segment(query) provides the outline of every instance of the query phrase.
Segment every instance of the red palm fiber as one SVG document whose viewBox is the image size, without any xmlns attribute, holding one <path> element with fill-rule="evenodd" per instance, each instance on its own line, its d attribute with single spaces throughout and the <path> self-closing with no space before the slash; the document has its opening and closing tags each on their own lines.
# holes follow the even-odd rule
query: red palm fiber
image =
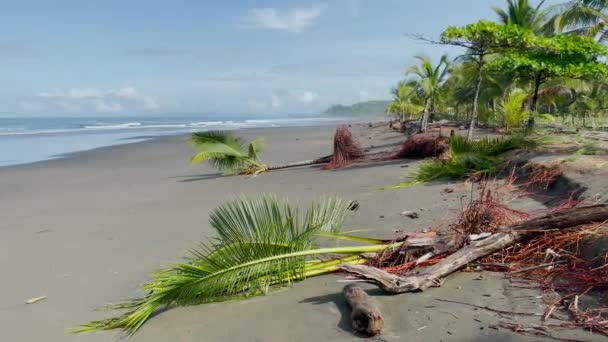
<svg viewBox="0 0 608 342">
<path fill-rule="evenodd" d="M 449 137 L 435 136 L 424 134 L 417 134 L 407 138 L 407 139 L 402 145 L 401 149 L 394 157 L 395 159 L 408 158 L 417 158 L 438 157 L 450 150 L 449 149 Z"/>
<path fill-rule="evenodd" d="M 358 143 L 354 139 L 351 133 L 346 125 L 340 125 L 337 129 L 334 138 L 334 152 L 332 158 L 329 163 L 322 167 L 323 170 L 337 169 L 345 166 L 362 157 L 363 153 Z"/>
</svg>

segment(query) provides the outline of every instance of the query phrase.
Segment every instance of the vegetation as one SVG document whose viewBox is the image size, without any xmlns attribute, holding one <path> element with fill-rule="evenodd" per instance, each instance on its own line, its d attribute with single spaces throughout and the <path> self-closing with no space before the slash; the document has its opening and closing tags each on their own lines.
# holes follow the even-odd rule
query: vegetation
<svg viewBox="0 0 608 342">
<path fill-rule="evenodd" d="M 386 108 L 386 113 L 403 118 L 432 117 L 439 113 L 441 118 L 469 122 L 468 138 L 472 139 L 474 126 L 479 123 L 504 128 L 509 131 L 532 125 L 537 121 L 580 127 L 600 127 L 608 124 L 607 116 L 608 74 L 606 63 L 608 52 L 603 44 L 608 40 L 608 0 L 570 0 L 561 5 L 546 6 L 545 1 L 517 0 L 505 0 L 505 6 L 494 8 L 496 22 L 482 20 L 459 27 L 447 27 L 437 40 L 418 36 L 421 40 L 432 43 L 462 47 L 464 53 L 447 66 L 440 82 L 435 82 L 432 93 L 420 91 L 412 82 L 412 73 L 406 73 L 403 81 L 399 82 L 393 93 L 394 99 Z M 429 61 L 420 61 L 416 67 L 419 71 L 430 71 Z M 417 75 L 418 80 L 431 79 L 430 72 L 426 72 L 421 76 Z"/>
<path fill-rule="evenodd" d="M 205 132 L 196 132 L 191 135 L 190 142 L 195 148 L 199 150 L 191 159 L 191 163 L 199 163 L 207 160 L 213 167 L 227 174 L 234 174 L 238 173 L 249 174 L 258 174 L 267 170 L 268 166 L 258 160 L 258 153 L 262 150 L 263 141 L 259 139 L 254 140 L 247 144 L 233 133 L 228 131 L 209 131 Z"/>
<path fill-rule="evenodd" d="M 422 56 L 414 56 L 419 60 L 419 64 L 414 64 L 407 67 L 406 75 L 414 77 L 405 83 L 412 88 L 412 94 L 415 94 L 423 99 L 423 113 L 420 130 L 421 132 L 425 132 L 429 121 L 430 114 L 434 109 L 438 94 L 445 81 L 450 70 L 450 63 L 448 60 L 447 55 L 443 55 L 437 65 L 433 66 L 430 60 Z"/>
<path fill-rule="evenodd" d="M 389 101 L 376 100 L 374 101 L 369 101 L 356 103 L 348 106 L 346 105 L 337 104 L 330 107 L 324 111 L 324 114 L 334 116 L 380 116 L 385 112 L 385 108 L 389 105 Z"/>
<path fill-rule="evenodd" d="M 336 198 L 326 198 L 312 205 L 304 214 L 286 203 L 280 203 L 274 196 L 266 195 L 256 199 L 239 199 L 220 206 L 210 214 L 210 224 L 217 234 L 216 238 L 192 250 L 191 254 L 185 261 L 155 272 L 150 281 L 142 287 L 147 295 L 108 307 L 112 309 L 126 309 L 127 311 L 119 316 L 87 323 L 73 329 L 72 332 L 80 332 L 121 329 L 128 334 L 134 334 L 151 315 L 161 308 L 173 305 L 188 305 L 238 299 L 266 293 L 274 288 L 288 285 L 295 281 L 337 270 L 336 265 L 347 263 L 361 263 L 365 261 L 359 255 L 365 252 L 375 252 L 397 247 L 401 244 L 388 244 L 383 241 L 349 236 L 340 233 L 350 203 Z M 317 238 L 329 240 L 341 239 L 367 243 L 354 247 L 320 247 Z"/>
<path fill-rule="evenodd" d="M 424 162 L 410 175 L 411 180 L 384 189 L 396 189 L 408 187 L 422 183 L 439 180 L 447 180 L 462 179 L 474 176 L 482 176 L 494 173 L 496 163 L 500 160 L 498 156 L 503 153 L 512 150 L 531 147 L 535 146 L 535 142 L 521 135 L 512 135 L 512 136 L 496 138 L 485 137 L 478 140 L 471 140 L 458 136 L 454 136 L 450 138 L 450 153 L 449 158 L 442 160 L 432 160 Z"/>
</svg>

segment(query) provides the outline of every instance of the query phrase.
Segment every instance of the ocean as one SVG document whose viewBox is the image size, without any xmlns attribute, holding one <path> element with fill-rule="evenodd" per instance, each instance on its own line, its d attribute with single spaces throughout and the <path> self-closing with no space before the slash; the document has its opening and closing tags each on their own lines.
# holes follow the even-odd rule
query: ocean
<svg viewBox="0 0 608 342">
<path fill-rule="evenodd" d="M 322 117 L 318 115 L 282 116 L 223 115 L 198 115 L 178 116 L 167 115 L 163 116 L 96 117 L 53 117 L 19 118 L 0 118 L 0 166 L 14 165 L 59 158 L 67 154 L 107 146 L 137 142 L 159 136 L 193 132 L 207 130 L 234 130 L 259 127 L 285 127 L 333 124 L 345 121 L 345 118 Z"/>
</svg>

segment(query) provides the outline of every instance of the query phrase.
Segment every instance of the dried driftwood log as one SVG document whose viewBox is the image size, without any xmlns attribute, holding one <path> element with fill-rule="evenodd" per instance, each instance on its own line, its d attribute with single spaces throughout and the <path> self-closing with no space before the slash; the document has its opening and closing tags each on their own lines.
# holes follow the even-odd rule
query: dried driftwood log
<svg viewBox="0 0 608 342">
<path fill-rule="evenodd" d="M 525 238 L 546 230 L 563 229 L 596 222 L 603 222 L 608 220 L 608 204 L 600 204 L 584 207 L 580 207 L 549 214 L 544 216 L 521 222 L 505 227 L 501 231 L 483 240 L 475 241 L 452 254 L 433 266 L 424 269 L 421 273 L 405 277 L 401 277 L 381 270 L 377 268 L 363 265 L 339 265 L 342 270 L 355 274 L 376 284 L 387 292 L 393 294 L 424 290 L 439 283 L 442 278 L 478 259 L 506 248 Z"/>
<path fill-rule="evenodd" d="M 361 288 L 353 284 L 349 284 L 342 289 L 347 302 L 351 306 L 352 310 L 351 318 L 353 327 L 357 332 L 372 336 L 381 332 L 384 327 L 384 321 L 380 312 L 377 306 L 371 297 Z"/>
</svg>

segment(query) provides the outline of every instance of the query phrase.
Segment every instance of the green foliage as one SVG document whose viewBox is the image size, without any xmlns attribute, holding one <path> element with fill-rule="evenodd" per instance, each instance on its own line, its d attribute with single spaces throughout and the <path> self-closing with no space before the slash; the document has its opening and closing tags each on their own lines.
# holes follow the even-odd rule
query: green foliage
<svg viewBox="0 0 608 342">
<path fill-rule="evenodd" d="M 192 134 L 190 138 L 191 143 L 198 151 L 191 159 L 191 163 L 199 163 L 207 160 L 213 167 L 227 174 L 240 173 L 245 173 L 256 174 L 266 170 L 267 166 L 259 161 L 258 155 L 262 148 L 264 140 L 256 139 L 247 144 L 233 133 L 225 131 L 209 131 L 207 132 L 197 132 Z"/>
<path fill-rule="evenodd" d="M 586 35 L 590 37 L 595 38 L 599 41 L 604 42 L 608 41 L 608 31 L 605 29 L 608 24 L 608 17 L 605 13 L 608 8 L 608 1 L 604 0 L 576 0 L 567 2 L 562 10 L 554 18 L 555 26 L 560 30 L 564 30 L 571 34 Z"/>
<path fill-rule="evenodd" d="M 449 26 L 441 35 L 441 43 L 465 47 L 470 49 L 468 53 L 472 55 L 489 54 L 502 51 L 508 48 L 524 48 L 530 45 L 534 41 L 535 37 L 534 33 L 528 29 L 522 28 L 516 25 L 502 25 L 492 22 L 483 20 L 461 27 Z"/>
<path fill-rule="evenodd" d="M 419 102 L 420 100 L 418 95 L 414 86 L 406 83 L 407 82 L 399 82 L 398 86 L 393 90 L 394 100 L 387 105 L 385 112 L 399 117 L 403 119 L 415 117 L 422 112 L 423 108 Z"/>
<path fill-rule="evenodd" d="M 606 65 L 597 59 L 608 54 L 605 47 L 595 42 L 589 37 L 570 35 L 557 35 L 552 37 L 535 36 L 525 49 L 510 49 L 499 58 L 490 63 L 487 67 L 502 70 L 514 71 L 519 76 L 525 78 L 533 78 L 538 77 L 543 80 L 550 77 L 588 78 L 593 79 L 608 76 Z"/>
<path fill-rule="evenodd" d="M 530 112 L 524 108 L 524 102 L 528 96 L 523 90 L 517 89 L 512 89 L 498 105 L 498 111 L 502 116 L 505 127 L 508 131 L 520 127 L 523 122 L 527 121 L 530 114 Z"/>
<path fill-rule="evenodd" d="M 324 111 L 324 115 L 337 116 L 378 116 L 382 114 L 389 103 L 389 101 L 377 100 L 372 101 L 360 102 L 350 105 L 343 105 L 339 104 L 333 105 Z"/>
<path fill-rule="evenodd" d="M 536 7 L 531 6 L 528 0 L 507 0 L 507 6 L 506 10 L 496 7 L 493 8 L 495 12 L 499 17 L 501 22 L 506 25 L 516 25 L 530 30 L 537 34 L 546 34 L 552 32 L 553 28 L 547 20 L 548 16 L 541 8 L 545 1 L 543 0 L 538 3 Z"/>
<path fill-rule="evenodd" d="M 468 140 L 460 136 L 454 136 L 450 138 L 450 149 L 452 153 L 457 155 L 463 153 L 476 153 L 488 156 L 497 156 L 505 152 L 516 149 L 529 148 L 536 146 L 536 143 L 532 140 L 522 135 L 510 135 L 512 136 L 500 137 L 485 137 L 475 140 Z"/>
<path fill-rule="evenodd" d="M 450 138 L 450 158 L 447 160 L 433 160 L 424 162 L 409 176 L 411 180 L 383 189 L 396 189 L 410 187 L 417 184 L 440 180 L 464 179 L 474 175 L 488 175 L 495 172 L 495 165 L 498 160 L 497 156 L 507 151 L 524 148 L 529 148 L 535 146 L 535 142 L 521 135 L 513 135 L 513 136 L 490 138 L 492 137 L 486 137 L 476 140 L 468 140 L 460 136 L 454 136 Z"/>
<path fill-rule="evenodd" d="M 147 295 L 109 307 L 115 309 L 128 309 L 125 313 L 115 317 L 88 323 L 75 328 L 71 332 L 80 332 L 121 329 L 128 334 L 134 334 L 150 316 L 159 309 L 171 305 L 187 305 L 236 299 L 265 293 L 272 288 L 286 285 L 309 276 L 335 271 L 338 263 L 362 263 L 359 253 L 381 251 L 401 244 L 388 245 L 384 244 L 347 247 L 319 248 L 313 239 L 317 235 L 334 239 L 339 235 L 349 203 L 335 198 L 326 198 L 311 206 L 303 215 L 286 203 L 281 203 L 273 196 L 263 196 L 256 199 L 243 199 L 232 201 L 217 208 L 210 214 L 210 224 L 217 234 L 216 238 L 192 251 L 189 258 L 166 269 L 155 272 L 152 278 L 143 288 Z M 308 258 L 323 255 L 330 258 L 323 261 Z"/>
</svg>

